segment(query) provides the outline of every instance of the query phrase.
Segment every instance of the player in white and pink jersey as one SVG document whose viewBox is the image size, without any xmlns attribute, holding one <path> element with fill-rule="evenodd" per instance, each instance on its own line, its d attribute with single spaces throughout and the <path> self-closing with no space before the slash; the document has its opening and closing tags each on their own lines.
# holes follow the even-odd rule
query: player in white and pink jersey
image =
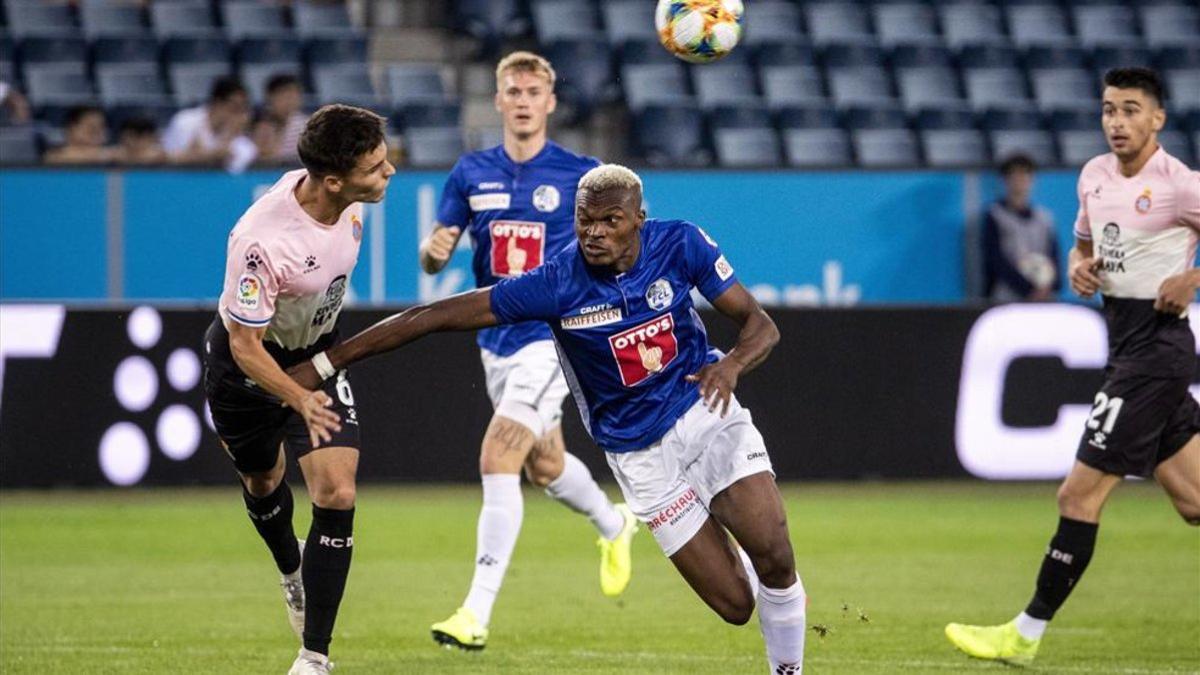
<svg viewBox="0 0 1200 675">
<path fill-rule="evenodd" d="M 947 625 L 946 634 L 956 646 L 971 656 L 1023 664 L 1032 661 L 1047 625 L 1078 582 L 1092 557 L 1102 508 L 1113 488 L 1127 475 L 1154 476 L 1187 523 L 1200 526 L 1200 407 L 1188 390 L 1197 364 L 1195 343 L 1186 314 L 1200 284 L 1195 258 L 1200 222 L 1200 174 L 1165 152 L 1156 139 L 1165 122 L 1163 86 L 1156 72 L 1143 68 L 1118 68 L 1104 76 L 1102 126 L 1112 152 L 1092 159 L 1083 168 L 1078 184 L 1079 208 L 1069 266 L 1072 288 L 1084 298 L 1101 292 L 1108 331 L 1109 353 L 1105 382 L 1096 396 L 1072 469 L 1058 491 L 1059 526 L 1045 554 L 1031 603 L 1011 622 L 998 626 Z"/>
<path fill-rule="evenodd" d="M 383 118 L 357 107 L 334 105 L 321 108 L 308 121 L 297 148 L 305 168 L 287 173 L 241 217 L 229 237 L 224 285 L 216 318 L 205 335 L 205 389 L 215 428 L 242 479 L 244 499 L 250 518 L 278 565 L 290 622 L 304 642 L 289 675 L 328 673 L 328 647 L 350 565 L 356 477 L 359 449 L 359 425 L 352 391 L 344 369 L 315 392 L 302 388 L 284 373 L 286 367 L 311 358 L 337 341 L 336 327 L 347 286 L 358 257 L 363 228 L 361 203 L 382 201 L 394 168 L 387 160 Z M 296 538 L 292 525 L 293 497 L 285 479 L 285 447 L 297 457 L 313 504 L 312 524 L 305 545 Z"/>
</svg>

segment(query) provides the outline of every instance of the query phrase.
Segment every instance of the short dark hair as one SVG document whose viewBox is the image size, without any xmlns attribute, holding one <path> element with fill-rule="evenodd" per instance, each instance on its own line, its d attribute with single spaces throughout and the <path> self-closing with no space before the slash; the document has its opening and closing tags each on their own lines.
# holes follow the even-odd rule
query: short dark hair
<svg viewBox="0 0 1200 675">
<path fill-rule="evenodd" d="M 1161 106 L 1166 98 L 1166 94 L 1163 82 L 1158 72 L 1150 68 L 1142 67 L 1122 67 L 1108 70 L 1103 77 L 1103 85 L 1123 89 L 1138 89 L 1150 96 Z"/>
<path fill-rule="evenodd" d="M 364 108 L 338 104 L 322 106 L 308 120 L 298 143 L 298 153 L 304 167 L 314 176 L 337 175 L 347 175 L 353 170 L 360 156 L 373 150 L 384 142 L 386 119 Z"/>
<path fill-rule="evenodd" d="M 145 135 L 157 133 L 157 125 L 155 121 L 147 117 L 138 116 L 134 116 L 125 119 L 120 123 L 117 134 L 122 135 L 128 133 L 138 135 Z"/>
<path fill-rule="evenodd" d="M 1029 155 L 1022 153 L 1015 153 L 1005 157 L 999 165 L 999 171 L 1002 176 L 1006 177 L 1012 173 L 1019 170 L 1026 171 L 1032 173 L 1036 171 L 1036 164 L 1033 159 Z"/>
<path fill-rule="evenodd" d="M 87 116 L 91 114 L 97 114 L 104 115 L 103 109 L 95 105 L 88 104 L 74 105 L 68 109 L 64 119 L 64 126 L 71 127 L 81 122 Z"/>
<path fill-rule="evenodd" d="M 209 98 L 209 102 L 224 102 L 239 94 L 247 95 L 247 90 L 240 80 L 232 76 L 223 76 L 218 78 L 214 81 L 210 90 Z"/>
<path fill-rule="evenodd" d="M 273 94 L 280 89 L 291 86 L 300 86 L 300 81 L 298 77 L 289 73 L 282 73 L 271 76 L 268 80 L 266 86 L 266 92 L 268 95 Z"/>
</svg>

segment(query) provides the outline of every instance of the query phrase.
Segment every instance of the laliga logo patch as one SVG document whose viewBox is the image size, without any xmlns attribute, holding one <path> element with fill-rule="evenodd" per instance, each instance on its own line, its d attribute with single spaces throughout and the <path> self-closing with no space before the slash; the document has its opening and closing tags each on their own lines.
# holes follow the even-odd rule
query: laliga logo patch
<svg viewBox="0 0 1200 675">
<path fill-rule="evenodd" d="M 733 275 L 734 271 L 731 265 L 727 261 L 723 254 L 714 262 L 714 269 L 720 280 L 723 281 L 728 280 Z"/>
<path fill-rule="evenodd" d="M 1135 202 L 1135 210 L 1141 214 L 1145 214 L 1149 212 L 1152 206 L 1151 195 L 1151 190 L 1147 188 L 1137 199 Z"/>
<path fill-rule="evenodd" d="M 610 347 L 617 363 L 623 385 L 627 387 L 634 386 L 663 370 L 674 360 L 678 352 L 677 340 L 674 334 L 674 317 L 668 313 L 633 328 L 609 337 Z"/>
<path fill-rule="evenodd" d="M 561 195 L 557 188 L 551 185 L 540 185 L 534 190 L 532 198 L 532 202 L 536 209 L 542 212 L 551 212 L 555 210 L 559 207 L 561 200 Z"/>
<path fill-rule="evenodd" d="M 653 283 L 646 292 L 645 297 L 648 304 L 653 310 L 663 310 L 671 304 L 674 296 L 673 290 L 669 282 L 664 278 L 660 278 Z"/>
<path fill-rule="evenodd" d="M 260 303 L 262 282 L 258 277 L 252 274 L 243 274 L 239 279 L 238 285 L 237 300 L 240 307 L 244 309 L 251 310 L 257 309 Z"/>
</svg>

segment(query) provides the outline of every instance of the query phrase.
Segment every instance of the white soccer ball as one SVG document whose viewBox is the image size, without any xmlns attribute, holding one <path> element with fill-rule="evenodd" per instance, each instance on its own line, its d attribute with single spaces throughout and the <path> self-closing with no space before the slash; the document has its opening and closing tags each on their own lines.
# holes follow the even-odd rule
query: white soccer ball
<svg viewBox="0 0 1200 675">
<path fill-rule="evenodd" d="M 655 16 L 656 27 L 660 41 L 666 49 L 679 58 L 692 63 L 707 63 L 727 55 L 738 43 L 741 37 L 744 9 L 743 0 L 658 0 Z"/>
</svg>

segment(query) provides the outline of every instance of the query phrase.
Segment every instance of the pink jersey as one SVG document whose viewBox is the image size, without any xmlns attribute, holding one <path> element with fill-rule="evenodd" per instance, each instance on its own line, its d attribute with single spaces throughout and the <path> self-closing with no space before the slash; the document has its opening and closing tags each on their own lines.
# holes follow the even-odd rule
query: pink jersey
<svg viewBox="0 0 1200 675">
<path fill-rule="evenodd" d="M 265 339 L 290 350 L 308 347 L 334 328 L 352 272 L 356 264 L 362 236 L 362 204 L 348 206 L 335 225 L 325 225 L 315 220 L 302 209 L 295 195 L 295 188 L 308 174 L 302 169 L 285 173 L 264 195 L 249 208 L 231 232 L 228 243 L 224 287 L 219 302 L 219 312 L 227 329 L 232 321 L 252 327 L 267 327 Z"/>
<path fill-rule="evenodd" d="M 1190 269 L 1194 265 L 1200 221 L 1200 172 L 1193 171 L 1160 147 L 1136 176 L 1126 178 L 1120 173 L 1117 156 L 1110 153 L 1093 158 L 1083 167 L 1078 183 L 1079 210 L 1074 229 L 1076 238 L 1094 241 L 1094 256 L 1103 259 L 1101 292 L 1108 297 L 1154 300 L 1164 279 Z"/>
</svg>

